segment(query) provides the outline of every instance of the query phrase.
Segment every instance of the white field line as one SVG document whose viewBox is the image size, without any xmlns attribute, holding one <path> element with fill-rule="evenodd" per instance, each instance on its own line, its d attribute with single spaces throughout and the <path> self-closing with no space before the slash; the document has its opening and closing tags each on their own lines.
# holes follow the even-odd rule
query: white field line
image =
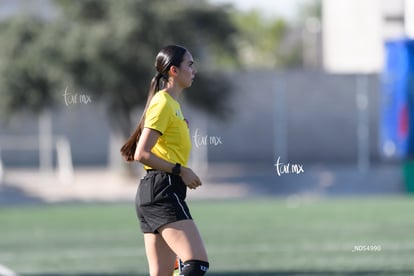
<svg viewBox="0 0 414 276">
<path fill-rule="evenodd" d="M 18 276 L 18 274 L 17 274 L 13 271 L 1 264 L 0 265 L 0 276 Z"/>
</svg>

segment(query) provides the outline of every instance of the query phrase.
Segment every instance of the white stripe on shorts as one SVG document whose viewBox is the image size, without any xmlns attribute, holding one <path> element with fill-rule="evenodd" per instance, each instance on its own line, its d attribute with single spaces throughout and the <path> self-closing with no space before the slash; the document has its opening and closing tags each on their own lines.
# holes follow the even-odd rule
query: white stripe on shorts
<svg viewBox="0 0 414 276">
<path fill-rule="evenodd" d="M 176 193 L 173 193 L 176 198 L 177 201 L 186 217 L 188 219 L 190 218 L 188 214 L 186 212 L 182 204 L 181 203 L 179 198 Z M 169 174 L 168 176 L 169 180 L 169 184 L 172 185 L 171 180 L 171 178 Z"/>
<path fill-rule="evenodd" d="M 187 219 L 189 219 L 189 217 L 180 201 L 179 198 L 176 193 L 173 193 L 177 200 L 177 201 L 181 208 Z"/>
</svg>

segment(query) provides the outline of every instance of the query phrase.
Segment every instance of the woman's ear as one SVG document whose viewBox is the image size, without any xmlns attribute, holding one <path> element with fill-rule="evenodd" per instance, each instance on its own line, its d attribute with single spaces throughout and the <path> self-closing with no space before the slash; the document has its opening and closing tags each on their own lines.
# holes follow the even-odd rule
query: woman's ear
<svg viewBox="0 0 414 276">
<path fill-rule="evenodd" d="M 175 66 L 171 66 L 169 70 L 170 75 L 175 76 L 178 74 L 178 68 Z"/>
</svg>

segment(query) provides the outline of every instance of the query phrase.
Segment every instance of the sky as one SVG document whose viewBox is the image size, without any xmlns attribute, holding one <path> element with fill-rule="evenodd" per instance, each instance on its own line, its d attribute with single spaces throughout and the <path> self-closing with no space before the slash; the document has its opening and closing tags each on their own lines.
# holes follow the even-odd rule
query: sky
<svg viewBox="0 0 414 276">
<path fill-rule="evenodd" d="M 287 19 L 294 19 L 297 13 L 297 8 L 300 4 L 304 3 L 311 2 L 311 0 L 209 0 L 209 2 L 219 4 L 228 3 L 232 4 L 235 8 L 240 10 L 245 11 L 253 9 L 256 9 L 260 11 L 266 16 L 281 16 Z"/>
</svg>

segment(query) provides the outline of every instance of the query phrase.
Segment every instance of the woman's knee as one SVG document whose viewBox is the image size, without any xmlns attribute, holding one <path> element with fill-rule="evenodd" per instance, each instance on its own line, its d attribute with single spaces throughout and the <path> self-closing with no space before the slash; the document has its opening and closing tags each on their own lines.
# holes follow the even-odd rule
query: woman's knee
<svg viewBox="0 0 414 276">
<path fill-rule="evenodd" d="M 188 220 L 186 221 L 179 221 L 168 225 L 160 229 L 161 234 L 166 242 L 169 246 L 178 256 L 184 260 L 199 260 L 203 261 L 208 262 L 208 259 L 206 250 L 200 234 L 196 226 L 192 220 Z"/>
</svg>

